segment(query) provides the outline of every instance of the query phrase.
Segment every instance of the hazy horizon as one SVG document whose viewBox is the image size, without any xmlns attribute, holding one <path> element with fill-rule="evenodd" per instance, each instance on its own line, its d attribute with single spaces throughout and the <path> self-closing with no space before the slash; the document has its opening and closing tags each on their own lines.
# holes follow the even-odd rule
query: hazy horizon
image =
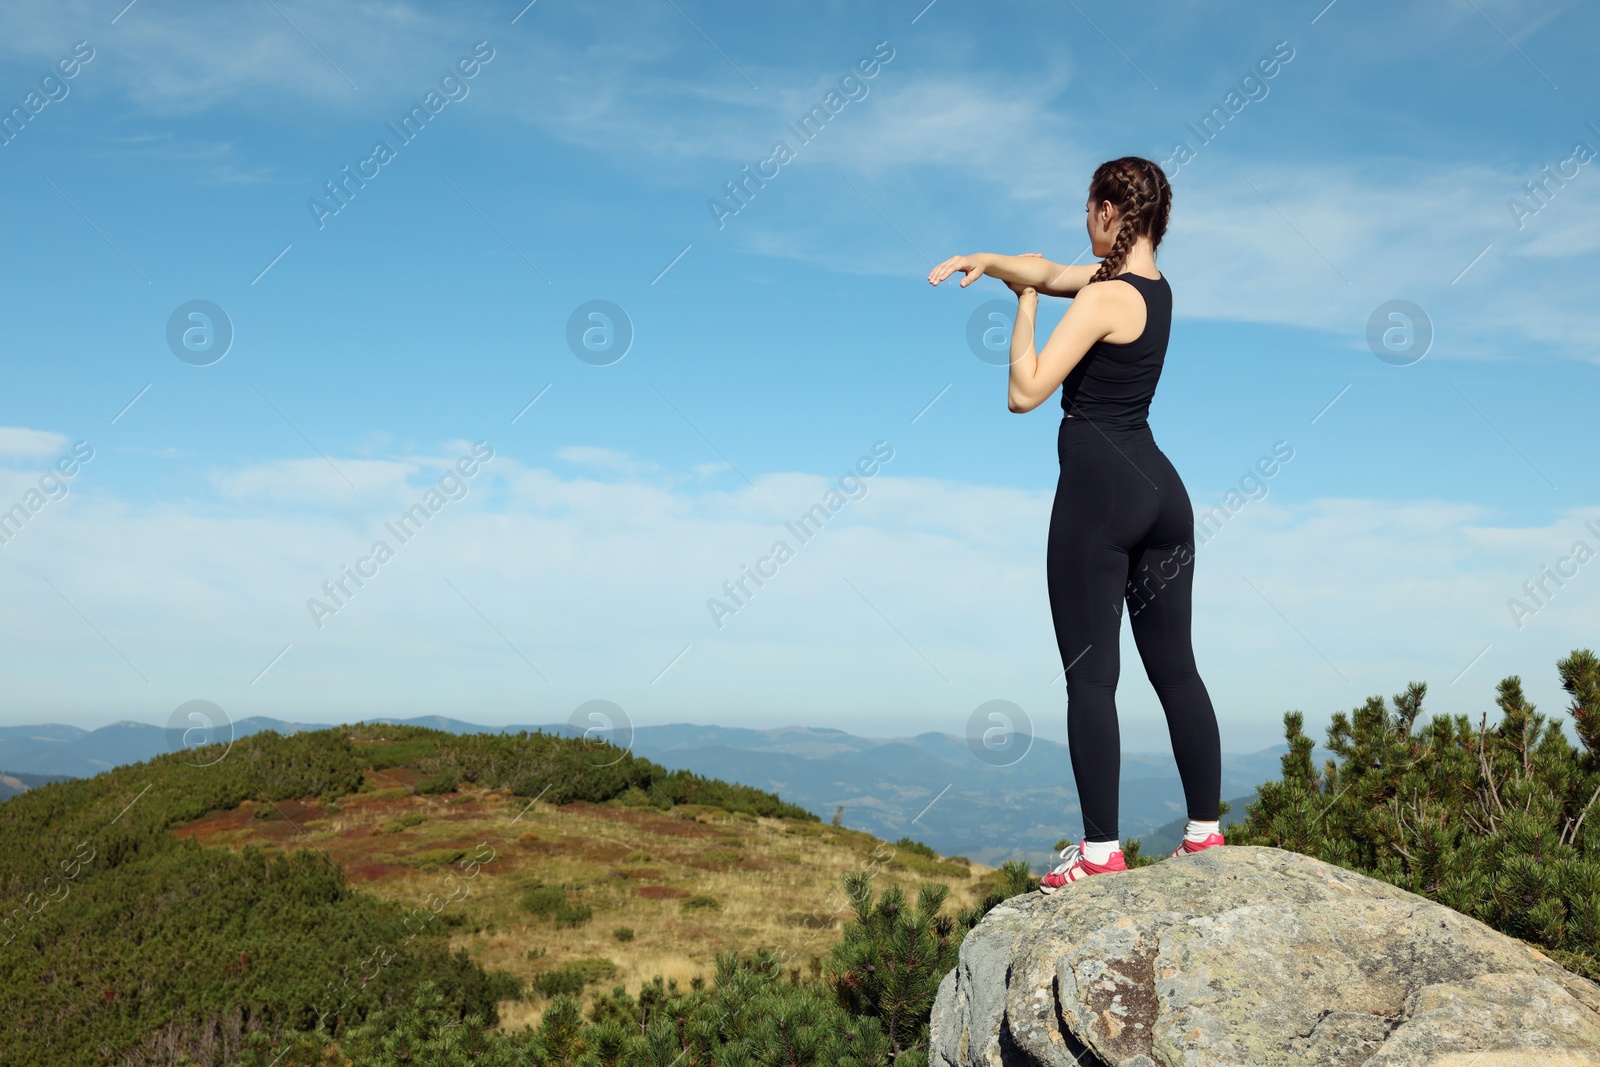
<svg viewBox="0 0 1600 1067">
<path fill-rule="evenodd" d="M 861 740 L 886 743 L 913 739 L 929 734 L 959 739 L 966 737 L 963 732 L 931 730 L 922 732 L 885 735 L 863 733 L 836 728 L 792 723 L 757 727 L 741 727 L 731 724 L 683 721 L 632 723 L 634 729 L 682 727 L 700 729 L 718 728 L 755 730 L 764 733 L 781 733 L 791 731 L 814 731 L 844 734 Z M 327 720 L 289 719 L 273 716 L 254 715 L 239 721 L 272 720 L 295 726 L 315 728 L 354 725 L 392 720 L 408 724 L 426 725 L 425 720 L 435 716 L 398 717 L 394 716 Z M 116 719 L 89 726 L 51 721 L 0 724 L 0 729 L 20 729 L 32 726 L 71 726 L 88 732 L 120 725 L 145 726 L 167 729 L 167 721 Z M 565 722 L 518 722 L 494 723 L 437 716 L 473 726 L 492 729 L 521 728 L 558 731 L 572 726 Z M 1122 752 L 1129 754 L 1170 754 L 1170 746 L 1141 749 L 1123 745 Z M 1228 750 L 1228 754 L 1251 754 L 1284 744 L 1281 738 L 1274 744 L 1248 750 Z M 1035 730 L 1033 736 L 1065 745 L 1065 731 L 1057 738 Z"/>
</svg>

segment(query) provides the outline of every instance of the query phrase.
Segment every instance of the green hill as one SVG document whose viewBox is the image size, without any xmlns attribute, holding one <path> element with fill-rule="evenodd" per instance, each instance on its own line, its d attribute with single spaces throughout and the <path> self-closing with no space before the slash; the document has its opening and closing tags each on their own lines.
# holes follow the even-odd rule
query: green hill
<svg viewBox="0 0 1600 1067">
<path fill-rule="evenodd" d="M 983 900 L 995 885 L 978 865 L 948 861 L 913 841 L 894 846 L 819 819 L 769 793 L 659 766 L 618 749 L 542 733 L 457 735 L 419 727 L 370 724 L 282 735 L 264 731 L 223 747 L 171 754 L 88 778 L 43 785 L 0 804 L 0 980 L 11 1023 L 0 1035 L 0 1062 L 10 1067 L 68 1064 L 252 1063 L 251 1043 L 305 1033 L 303 1053 L 278 1064 L 319 1062 L 323 1047 L 369 1048 L 408 1026 L 481 1028 L 482 1035 L 561 1018 L 571 994 L 616 984 L 607 1004 L 633 991 L 687 996 L 728 961 L 766 950 L 766 966 L 820 974 L 823 956 L 842 940 L 840 876 L 872 869 L 888 892 L 928 875 L 963 884 L 951 903 Z"/>
</svg>

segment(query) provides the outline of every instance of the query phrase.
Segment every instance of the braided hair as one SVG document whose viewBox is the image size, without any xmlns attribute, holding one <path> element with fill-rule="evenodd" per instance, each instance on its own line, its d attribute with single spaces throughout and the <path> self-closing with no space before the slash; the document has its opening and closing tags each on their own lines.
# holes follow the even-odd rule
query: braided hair
<svg viewBox="0 0 1600 1067">
<path fill-rule="evenodd" d="M 1143 157 L 1127 156 L 1103 163 L 1094 171 L 1089 190 L 1092 205 L 1109 200 L 1120 212 L 1119 225 L 1110 250 L 1089 282 L 1096 282 L 1114 277 L 1120 272 L 1137 238 L 1143 235 L 1151 240 L 1152 250 L 1159 245 L 1165 232 L 1171 209 L 1171 189 L 1165 174 L 1157 164 Z"/>
</svg>

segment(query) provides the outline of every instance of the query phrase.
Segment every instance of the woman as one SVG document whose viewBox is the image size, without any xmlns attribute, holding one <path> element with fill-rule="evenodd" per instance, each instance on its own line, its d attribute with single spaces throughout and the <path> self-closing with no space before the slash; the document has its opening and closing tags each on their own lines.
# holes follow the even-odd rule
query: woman
<svg viewBox="0 0 1600 1067">
<path fill-rule="evenodd" d="M 1120 742 L 1114 696 L 1119 672 L 1119 639 L 1124 599 L 1144 668 L 1163 706 L 1187 802 L 1188 824 L 1174 857 L 1224 844 L 1220 828 L 1220 740 L 1214 709 L 1195 665 L 1190 633 L 1194 546 L 1192 505 L 1180 477 L 1153 437 L 1146 418 L 1164 360 L 1171 322 L 1172 293 L 1154 258 L 1170 213 L 1171 189 L 1159 165 L 1140 157 L 1123 157 L 1098 166 L 1089 187 L 1087 228 L 1098 264 L 1063 266 L 1038 257 L 985 254 L 952 257 L 929 273 L 933 285 L 959 270 L 964 288 L 985 273 L 1005 282 L 1019 297 L 1011 343 L 1008 408 L 1019 413 L 1034 410 L 1062 386 L 1063 418 L 1058 433 L 1059 479 L 1047 538 L 1047 583 L 1053 622 L 1066 676 L 1069 750 L 1083 815 L 1084 837 L 1061 851 L 1062 863 L 1041 879 L 1040 889 L 1047 894 L 1090 875 L 1126 870 L 1117 827 Z M 1041 352 L 1034 350 L 1037 294 L 1075 298 Z"/>
</svg>

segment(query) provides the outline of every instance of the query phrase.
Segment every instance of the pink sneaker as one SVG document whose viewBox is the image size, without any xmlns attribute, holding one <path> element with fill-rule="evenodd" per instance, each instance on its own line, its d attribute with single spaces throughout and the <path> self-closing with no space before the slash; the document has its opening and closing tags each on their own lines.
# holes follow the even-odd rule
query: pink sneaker
<svg viewBox="0 0 1600 1067">
<path fill-rule="evenodd" d="M 1040 879 L 1039 890 L 1048 895 L 1070 883 L 1093 875 L 1127 870 L 1122 850 L 1115 850 L 1106 864 L 1096 864 L 1086 859 L 1083 855 L 1086 840 L 1068 846 L 1061 851 L 1060 855 L 1064 862 Z"/>
<path fill-rule="evenodd" d="M 1218 833 L 1210 833 L 1202 842 L 1192 842 L 1185 838 L 1181 839 L 1178 847 L 1170 856 L 1175 858 L 1225 844 L 1224 834 Z"/>
</svg>

